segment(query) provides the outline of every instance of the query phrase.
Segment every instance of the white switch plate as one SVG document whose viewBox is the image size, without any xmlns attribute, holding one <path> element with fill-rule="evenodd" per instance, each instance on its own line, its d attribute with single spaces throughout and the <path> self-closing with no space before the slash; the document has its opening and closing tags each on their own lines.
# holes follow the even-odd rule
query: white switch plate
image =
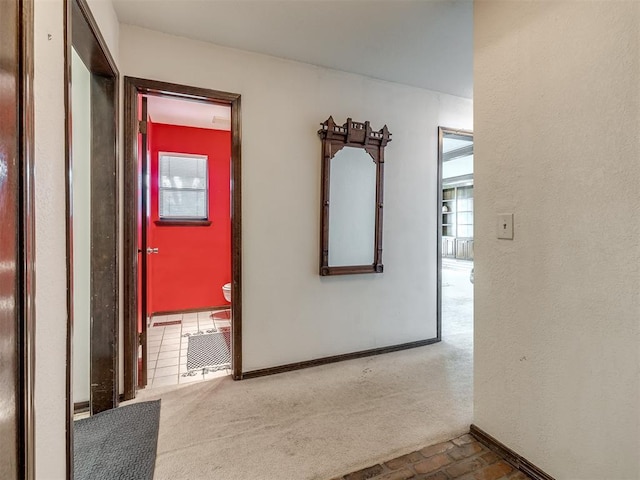
<svg viewBox="0 0 640 480">
<path fill-rule="evenodd" d="M 498 214 L 497 223 L 497 239 L 513 239 L 513 214 Z"/>
</svg>

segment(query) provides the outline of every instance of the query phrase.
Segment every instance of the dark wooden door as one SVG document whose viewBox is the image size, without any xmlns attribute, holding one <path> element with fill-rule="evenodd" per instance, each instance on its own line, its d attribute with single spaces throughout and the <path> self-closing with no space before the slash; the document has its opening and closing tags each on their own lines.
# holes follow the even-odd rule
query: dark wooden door
<svg viewBox="0 0 640 480">
<path fill-rule="evenodd" d="M 0 478 L 8 480 L 23 478 L 32 478 L 32 471 L 29 465 L 30 447 L 27 440 L 31 412 L 25 407 L 30 379 L 26 355 L 27 346 L 25 301 L 25 279 L 32 274 L 24 268 L 26 255 L 23 247 L 26 216 L 22 213 L 33 206 L 22 196 L 26 189 L 24 182 L 26 147 L 31 141 L 26 129 L 27 99 L 30 92 L 25 93 L 26 83 L 25 79 L 29 71 L 25 57 L 26 32 L 30 32 L 31 11 L 29 2 L 14 0 L 3 0 L 0 12 L 0 300 L 0 446 Z"/>
<path fill-rule="evenodd" d="M 17 460 L 19 456 L 18 435 L 19 430 L 18 385 L 18 371 L 19 367 L 18 350 L 19 294 L 19 245 L 18 241 L 19 217 L 19 147 L 18 143 L 19 121 L 17 114 L 18 88 L 18 1 L 4 1 L 0 18 L 0 226 L 0 296 L 3 300 L 0 304 L 0 404 L 3 410 L 0 416 L 0 436 L 3 445 L 0 449 L 0 479 L 18 479 Z"/>
</svg>

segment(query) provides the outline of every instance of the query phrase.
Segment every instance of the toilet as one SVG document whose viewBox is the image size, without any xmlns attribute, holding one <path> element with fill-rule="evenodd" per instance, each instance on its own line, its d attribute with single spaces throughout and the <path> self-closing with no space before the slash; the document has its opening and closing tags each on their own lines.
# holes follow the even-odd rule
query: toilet
<svg viewBox="0 0 640 480">
<path fill-rule="evenodd" d="M 223 309 L 215 311 L 211 314 L 211 318 L 218 321 L 226 321 L 231 320 L 232 316 L 231 313 L 231 309 Z M 227 283 L 222 286 L 223 294 L 226 301 L 230 303 L 231 301 L 231 283 Z M 222 329 L 228 328 L 223 326 Z"/>
<path fill-rule="evenodd" d="M 227 302 L 231 302 L 231 283 L 227 283 L 223 285 L 222 289 L 224 297 Z"/>
</svg>

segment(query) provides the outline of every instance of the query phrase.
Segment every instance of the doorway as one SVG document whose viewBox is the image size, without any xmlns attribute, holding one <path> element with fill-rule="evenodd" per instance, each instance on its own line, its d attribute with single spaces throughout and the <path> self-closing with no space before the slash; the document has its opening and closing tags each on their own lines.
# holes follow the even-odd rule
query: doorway
<svg viewBox="0 0 640 480">
<path fill-rule="evenodd" d="M 230 347 L 231 306 L 225 295 L 230 293 L 231 268 L 230 172 L 231 162 L 231 106 L 153 95 L 141 95 L 139 101 L 146 128 L 141 155 L 143 175 L 142 196 L 145 200 L 140 229 L 141 247 L 140 260 L 147 265 L 141 271 L 138 297 L 145 315 L 139 319 L 146 323 L 146 361 L 139 361 L 139 388 L 184 384 L 229 375 L 231 366 Z"/>
<path fill-rule="evenodd" d="M 118 157 L 118 70 L 85 0 L 74 0 L 67 3 L 66 36 L 66 115 L 67 125 L 66 146 L 67 244 L 68 368 L 67 394 L 70 402 L 70 413 L 88 411 L 92 414 L 117 407 L 118 402 L 117 340 L 119 315 L 118 280 L 118 202 L 119 192 L 117 171 Z"/>
<path fill-rule="evenodd" d="M 438 323 L 440 331 L 444 336 L 471 332 L 473 328 L 474 235 L 473 168 L 473 133 L 470 131 L 439 127 L 438 175 L 439 179 L 437 209 L 438 225 Z"/>
<path fill-rule="evenodd" d="M 125 399 L 134 398 L 137 388 L 183 383 L 229 369 L 233 378 L 241 379 L 241 364 L 240 145 L 240 95 L 135 78 L 125 77 L 125 190 L 124 194 L 125 350 Z"/>
<path fill-rule="evenodd" d="M 118 143 L 118 96 L 119 74 L 114 61 L 85 0 L 72 0 L 65 3 L 65 73 L 66 163 L 65 188 L 66 192 L 67 341 L 67 477 L 73 478 L 74 456 L 74 413 L 94 414 L 118 407 L 118 329 L 119 325 L 118 252 L 119 226 Z"/>
</svg>

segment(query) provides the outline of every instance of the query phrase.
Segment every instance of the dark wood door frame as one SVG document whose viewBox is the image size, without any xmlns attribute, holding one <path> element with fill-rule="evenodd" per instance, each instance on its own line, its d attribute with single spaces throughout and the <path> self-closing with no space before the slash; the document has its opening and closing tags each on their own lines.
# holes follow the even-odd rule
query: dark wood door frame
<svg viewBox="0 0 640 480">
<path fill-rule="evenodd" d="M 124 201 L 124 236 L 123 253 L 124 287 L 124 378 L 125 384 L 124 399 L 131 399 L 135 397 L 137 382 L 138 346 L 137 323 L 138 299 L 137 285 L 138 277 L 138 250 L 144 247 L 137 245 L 138 206 L 137 199 L 140 194 L 138 172 L 138 94 L 167 96 L 226 105 L 231 106 L 231 223 L 232 293 L 232 377 L 236 380 L 242 379 L 242 342 L 241 223 L 241 112 L 241 95 L 201 88 L 124 76 L 124 83 Z M 146 322 L 146 312 L 143 312 L 143 323 Z"/>
<path fill-rule="evenodd" d="M 443 200 L 442 196 L 443 186 L 443 164 L 444 160 L 443 151 L 443 141 L 445 135 L 458 135 L 465 138 L 469 137 L 473 138 L 473 132 L 468 130 L 455 129 L 444 127 L 438 127 L 438 146 L 437 169 L 437 200 L 436 204 L 437 212 L 437 302 L 437 338 L 441 341 L 442 323 L 442 206 Z"/>
<path fill-rule="evenodd" d="M 10 0 L 3 3 L 0 18 L 0 57 L 4 60 L 0 65 L 0 220 L 0 257 L 3 267 L 0 271 L 0 296 L 13 300 L 5 302 L 0 311 L 0 401 L 3 407 L 0 431 L 2 446 L 0 453 L 0 476 L 6 480 L 35 479 L 34 404 L 33 400 L 35 335 L 34 286 L 34 266 L 35 250 L 34 233 L 33 80 L 33 0 Z"/>
<path fill-rule="evenodd" d="M 90 72 L 91 136 L 90 158 L 91 166 L 90 308 L 91 314 L 90 367 L 90 410 L 94 413 L 116 407 L 118 403 L 118 338 L 119 316 L 118 281 L 118 217 L 119 213 L 118 166 L 118 95 L 119 73 L 86 0 L 64 0 L 65 51 L 66 181 L 67 239 L 67 313 L 68 317 L 67 346 L 67 478 L 73 478 L 73 387 L 72 383 L 73 347 L 73 295 L 72 194 L 71 171 L 73 163 L 71 137 L 72 120 L 71 115 L 71 49 L 74 48 Z"/>
<path fill-rule="evenodd" d="M 148 311 L 147 307 L 148 303 L 147 284 L 147 264 L 148 258 L 146 250 L 148 233 L 148 198 L 143 189 L 140 199 L 140 211 L 142 214 L 142 218 L 138 219 L 141 231 L 140 239 L 140 243 L 137 248 L 140 269 L 139 276 L 141 278 L 140 289 L 144 294 L 137 297 L 140 305 L 142 328 L 141 334 L 145 340 L 141 342 L 141 368 L 136 371 L 141 375 L 136 383 L 138 387 L 146 386 L 148 382 L 147 362 L 148 350 L 148 345 L 146 341 L 147 329 L 147 324 L 146 320 Z M 140 133 L 139 137 L 140 143 L 138 154 L 139 169 L 141 179 L 140 186 L 147 177 L 149 170 L 148 147 L 148 128 L 139 129 Z M 141 99 L 141 102 L 138 121 L 148 125 L 148 99 L 146 96 Z"/>
</svg>

